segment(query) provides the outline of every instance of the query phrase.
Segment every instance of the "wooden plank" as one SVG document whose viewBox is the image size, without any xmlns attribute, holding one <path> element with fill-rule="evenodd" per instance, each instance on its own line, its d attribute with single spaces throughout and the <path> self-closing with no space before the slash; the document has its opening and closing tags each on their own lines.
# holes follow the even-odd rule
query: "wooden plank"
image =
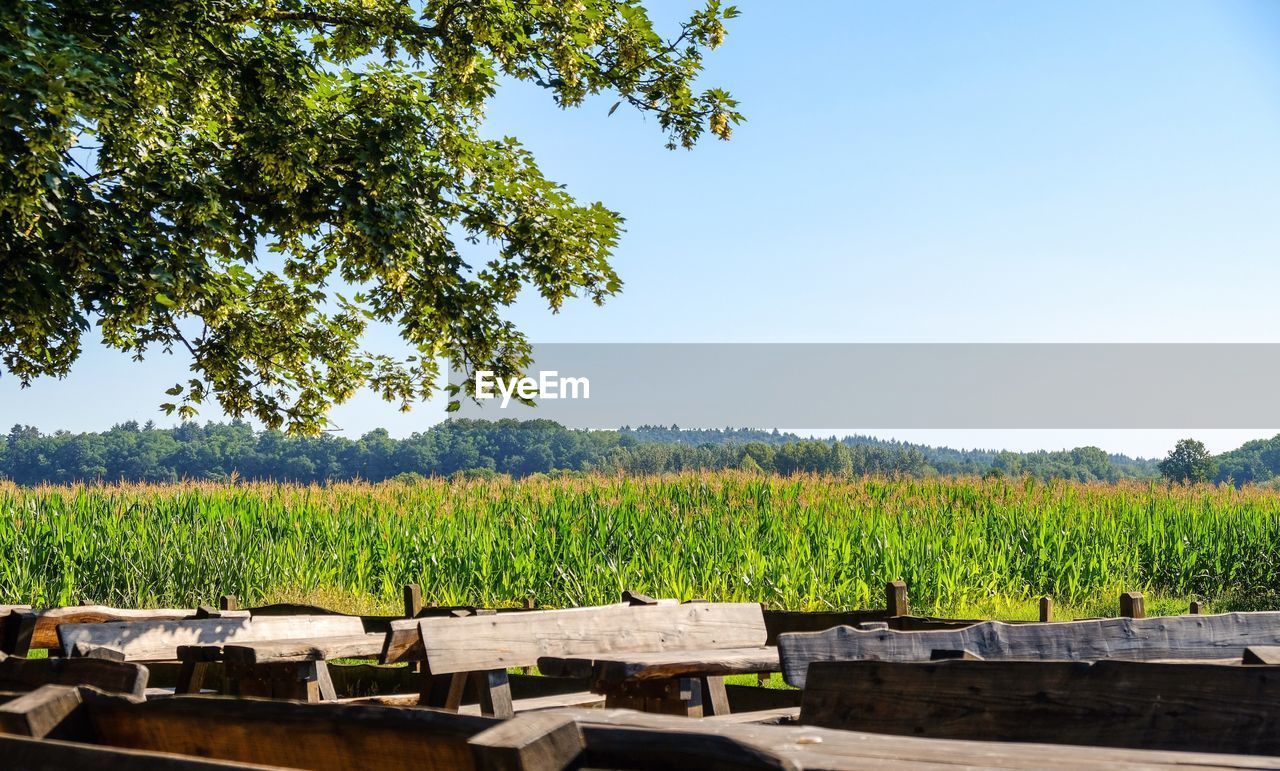
<svg viewBox="0 0 1280 771">
<path fill-rule="evenodd" d="M 1253 665 L 1261 664 L 1274 665 L 1280 665 L 1280 646 L 1251 646 L 1245 649 L 1243 656 L 1243 663 Z"/>
<path fill-rule="evenodd" d="M 0 705 L 0 733 L 42 738 L 48 736 L 61 728 L 81 706 L 82 701 L 79 689 L 69 686 L 47 685 Z"/>
<path fill-rule="evenodd" d="M 195 617 L 195 609 L 126 609 L 95 605 L 58 608 L 35 612 L 31 611 L 17 611 L 11 614 L 11 621 L 14 625 L 16 638 L 12 643 L 14 649 L 7 652 L 24 655 L 31 650 L 52 649 L 60 647 L 56 628 L 63 624 L 93 624 L 109 622 L 177 620 Z"/>
<path fill-rule="evenodd" d="M 699 650 L 675 650 L 629 653 L 600 653 L 569 657 L 540 657 L 537 662 L 540 673 L 548 676 L 590 678 L 594 685 L 606 690 L 622 682 L 662 679 L 684 676 L 708 676 L 732 674 L 749 674 L 778 671 L 780 665 L 777 647 L 761 647 Z"/>
<path fill-rule="evenodd" d="M 576 707 L 590 708 L 601 707 L 606 703 L 603 695 L 585 691 L 579 691 L 516 699 L 512 701 L 513 712 L 517 714 L 529 712 Z M 459 706 L 457 711 L 461 714 L 476 715 L 482 714 L 480 704 L 468 704 Z"/>
<path fill-rule="evenodd" d="M 4 758 L 7 767 L 24 771 L 65 771 L 69 769 L 90 769 L 97 771 L 264 771 L 281 767 L 244 764 L 163 753 L 142 752 L 103 747 L 97 745 L 8 735 L 0 735 L 0 757 Z"/>
<path fill-rule="evenodd" d="M 120 662 L 124 662 L 126 658 L 123 652 L 114 648 L 99 646 L 94 646 L 83 642 L 77 643 L 73 651 L 72 656 L 78 658 L 86 658 L 99 659 Z"/>
<path fill-rule="evenodd" d="M 564 710 L 578 721 L 585 745 L 580 762 L 583 767 L 644 769 L 693 768 L 721 768 L 856 769 L 868 771 L 891 766 L 948 769 L 964 768 L 1075 769 L 1084 767 L 1126 769 L 1247 769 L 1280 768 L 1280 758 L 1217 754 L 1135 750 L 1040 744 L 1022 744 L 913 738 L 806 726 L 745 725 L 711 719 L 695 720 L 617 710 Z"/>
<path fill-rule="evenodd" d="M 498 723 L 495 719 L 414 708 L 336 704 L 308 704 L 294 702 L 190 696 L 142 702 L 87 693 L 85 701 L 92 726 L 104 743 L 126 748 L 194 755 L 233 761 L 322 770 L 369 768 L 391 771 L 402 769 L 471 769 L 472 756 L 466 740 Z"/>
<path fill-rule="evenodd" d="M 1214 615 L 1099 619 L 1049 623 L 1008 624 L 1003 622 L 986 622 L 959 629 L 915 632 L 863 631 L 843 626 L 820 633 L 782 635 L 779 641 L 783 672 L 788 683 L 804 688 L 806 668 L 814 661 L 849 660 L 928 661 L 933 650 L 964 650 L 988 660 L 1056 660 L 1089 661 L 1107 658 L 1135 660 L 1235 658 L 1238 662 L 1247 646 L 1280 644 L 1280 612 L 1263 612 Z"/>
<path fill-rule="evenodd" d="M 787 706 L 762 710 L 724 713 L 706 717 L 705 720 L 720 722 L 750 724 L 770 725 L 793 724 L 798 722 L 801 707 L 797 706 Z"/>
<path fill-rule="evenodd" d="M 760 606 L 753 603 L 692 603 L 679 605 L 629 606 L 618 605 L 447 619 L 421 619 L 418 623 L 426 658 L 432 674 L 532 666 L 543 656 L 573 656 L 587 653 L 754 647 L 762 646 L 767 635 Z"/>
<path fill-rule="evenodd" d="M 409 619 L 401 621 L 393 621 L 384 642 L 384 646 L 379 658 L 379 662 L 385 664 L 419 661 L 425 659 L 425 653 L 423 648 L 417 619 Z"/>
<path fill-rule="evenodd" d="M 801 722 L 808 725 L 924 737 L 1025 742 L 1045 742 L 1133 748 L 1280 755 L 1280 667 L 1247 667 L 1192 663 L 1160 663 L 1105 660 L 1096 662 L 948 661 L 931 664 L 873 661 L 822 662 L 811 665 L 809 683 L 803 694 Z"/>
<path fill-rule="evenodd" d="M 63 653 L 70 655 L 78 643 L 115 648 L 123 652 L 129 661 L 163 661 L 176 659 L 178 646 L 222 644 L 262 640 L 283 640 L 313 637 L 317 638 L 364 634 L 364 625 L 359 617 L 328 615 L 315 616 L 277 616 L 199 619 L 90 624 L 64 624 L 57 627 Z"/>
<path fill-rule="evenodd" d="M 7 657 L 0 661 L 0 690 L 32 690 L 44 685 L 89 685 L 106 691 L 119 692 L 141 696 L 145 692 L 149 674 L 147 668 L 138 664 L 117 662 L 100 659 L 73 659 L 61 658 L 29 659 L 18 657 Z"/>
<path fill-rule="evenodd" d="M 763 614 L 768 634 L 765 645 L 777 645 L 778 635 L 786 633 L 823 631 L 838 626 L 857 626 L 861 623 L 886 621 L 887 615 L 883 610 L 873 610 L 810 612 L 764 609 Z"/>
<path fill-rule="evenodd" d="M 559 771 L 572 765 L 583 750 L 584 742 L 576 720 L 572 716 L 542 713 L 531 713 L 508 720 L 473 737 L 469 742 L 473 752 L 476 768 L 482 771 Z"/>
<path fill-rule="evenodd" d="M 221 645 L 223 661 L 248 666 L 271 662 L 297 662 L 330 660 L 342 658 L 376 658 L 383 649 L 386 635 L 376 634 L 361 634 L 334 637 L 281 640 L 251 641 Z"/>
<path fill-rule="evenodd" d="M 386 644 L 379 659 L 382 664 L 424 661 L 425 653 L 422 646 L 418 620 L 422 618 L 452 618 L 484 614 L 484 610 L 469 606 L 451 606 L 449 607 L 433 607 L 420 609 L 415 619 L 393 620 L 388 624 Z M 524 612 L 517 608 L 508 612 Z M 487 615 L 493 615 L 491 610 Z"/>
</svg>

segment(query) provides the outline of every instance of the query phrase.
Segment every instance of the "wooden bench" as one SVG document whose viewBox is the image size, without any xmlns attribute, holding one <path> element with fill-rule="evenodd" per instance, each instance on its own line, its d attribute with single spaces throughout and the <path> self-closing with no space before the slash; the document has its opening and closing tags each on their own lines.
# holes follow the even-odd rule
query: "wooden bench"
<svg viewBox="0 0 1280 771">
<path fill-rule="evenodd" d="M 86 624 L 110 622 L 134 622 L 189 619 L 196 617 L 197 609 L 126 609 L 95 605 L 56 608 L 39 611 L 21 608 L 11 610 L 4 619 L 3 652 L 25 657 L 33 650 L 59 650 L 57 628 L 63 624 Z"/>
<path fill-rule="evenodd" d="M 422 660 L 425 664 L 421 704 L 455 710 L 461 702 L 463 688 L 469 679 L 476 690 L 483 713 L 505 717 L 514 714 L 506 669 L 536 666 L 542 657 L 760 647 L 767 638 L 760 606 L 752 603 L 657 603 L 649 605 L 618 605 L 453 618 L 431 618 L 392 623 L 383 662 Z M 655 694 L 651 698 L 701 703 L 701 682 L 696 689 L 686 683 L 675 693 Z"/>
<path fill-rule="evenodd" d="M 359 617 L 332 615 L 308 616 L 250 616 L 235 617 L 91 624 L 62 624 L 57 631 L 62 652 L 69 657 L 99 656 L 124 661 L 160 662 L 182 661 L 175 689 L 178 693 L 199 692 L 209 667 L 222 661 L 224 649 L 227 645 L 306 640 L 314 644 L 335 638 L 364 637 L 364 624 Z M 322 659 L 292 663 L 284 676 L 279 676 L 280 666 L 272 670 L 273 676 L 241 685 L 237 677 L 248 673 L 244 668 L 226 671 L 233 692 L 247 691 L 259 695 L 273 695 L 278 689 L 283 697 L 294 698 L 318 697 L 329 679 L 326 664 Z"/>
<path fill-rule="evenodd" d="M 296 699 L 311 702 L 337 700 L 337 696 L 328 667 L 328 661 L 343 658 L 359 658 L 376 659 L 384 648 L 386 635 L 374 633 L 311 638 L 241 641 L 212 646 L 181 646 L 178 652 L 179 658 L 191 664 L 192 676 L 180 680 L 178 693 L 198 693 L 202 685 L 204 669 L 212 662 L 221 660 L 224 668 L 225 689 L 230 695 Z"/>
<path fill-rule="evenodd" d="M 1166 663 L 1118 660 L 1087 662 L 1055 661 L 977 661 L 899 662 L 863 660 L 815 662 L 809 666 L 799 723 L 823 727 L 937 738 L 1094 745 L 1114 747 L 1280 755 L 1280 666 L 1249 666 L 1188 662 Z"/>
<path fill-rule="evenodd" d="M 1010 624 L 992 621 L 952 630 L 905 632 L 838 627 L 821 633 L 779 635 L 783 674 L 790 685 L 805 688 L 807 668 L 814 662 L 868 660 L 916 662 L 966 655 L 987 660 L 1041 660 L 1094 661 L 1104 659 L 1241 661 L 1246 647 L 1280 645 L 1280 611 L 1140 618 L 1109 618 L 1065 622 Z"/>
<path fill-rule="evenodd" d="M 29 659 L 0 653 L 0 691 L 13 692 L 27 692 L 49 684 L 75 686 L 81 685 L 90 686 L 109 692 L 117 692 L 139 696 L 144 695 L 149 675 L 147 668 L 141 665 L 93 658 L 77 659 L 50 658 Z"/>
</svg>

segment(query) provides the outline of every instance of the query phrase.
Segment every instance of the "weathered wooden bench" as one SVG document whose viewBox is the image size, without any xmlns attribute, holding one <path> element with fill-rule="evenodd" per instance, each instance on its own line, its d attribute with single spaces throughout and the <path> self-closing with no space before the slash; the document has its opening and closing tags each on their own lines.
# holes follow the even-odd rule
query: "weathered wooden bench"
<svg viewBox="0 0 1280 771">
<path fill-rule="evenodd" d="M 744 725 L 617 710 L 558 710 L 523 714 L 507 721 L 421 709 L 186 697 L 149 702 L 82 689 L 49 687 L 28 695 L 22 704 L 4 704 L 3 731 L 33 737 L 20 742 L 0 735 L 0 751 L 14 746 L 24 769 L 99 768 L 158 768 L 175 771 L 215 771 L 221 763 L 260 764 L 278 768 L 339 769 L 507 769 L 511 771 L 557 771 L 570 768 L 659 769 L 690 768 L 862 770 L 890 765 L 1026 769 L 1097 767 L 1132 769 L 1222 768 L 1280 769 L 1280 758 L 926 739 L 818 728 Z M 56 737 L 59 742 L 38 741 L 34 737 Z"/>
<path fill-rule="evenodd" d="M 243 640 L 217 645 L 183 646 L 178 649 L 178 656 L 191 670 L 191 677 L 180 677 L 178 693 L 198 693 L 203 684 L 203 675 L 209 665 L 217 661 L 222 662 L 227 693 L 231 695 L 296 699 L 306 701 L 332 701 L 338 699 L 327 664 L 332 660 L 346 658 L 377 659 L 385 645 L 385 634 L 374 633 L 291 639 Z"/>
<path fill-rule="evenodd" d="M 338 638 L 366 637 L 361 617 L 333 615 L 305 616 L 250 616 L 234 617 L 60 625 L 57 629 L 61 650 L 68 657 L 101 657 L 124 661 L 158 662 L 181 661 L 181 666 L 175 690 L 179 693 L 199 693 L 209 667 L 223 660 L 225 647 L 266 641 L 275 642 L 304 640 L 314 645 Z M 272 696 L 278 691 L 286 698 L 319 698 L 329 680 L 324 659 L 281 661 L 267 675 L 253 667 L 230 668 L 225 673 L 231 692 Z M 377 635 L 373 656 L 380 647 L 383 635 Z M 333 698 L 330 684 L 327 697 Z"/>
<path fill-rule="evenodd" d="M 50 658 L 30 659 L 0 653 L 0 691 L 11 692 L 24 692 L 34 690 L 45 685 L 91 686 L 109 692 L 117 692 L 141 696 L 145 692 L 149 673 L 143 665 L 92 658 L 78 659 Z"/>
<path fill-rule="evenodd" d="M 967 657 L 989 660 L 1038 660 L 1093 661 L 1104 659 L 1146 660 L 1198 660 L 1240 662 L 1247 647 L 1280 645 L 1280 612 L 1097 619 L 1065 622 L 1012 624 L 991 621 L 952 630 L 901 632 L 887 629 L 865 630 L 842 626 L 817 633 L 779 635 L 783 672 L 787 682 L 797 687 L 806 687 L 806 671 L 813 662 L 871 660 L 907 662 L 929 661 L 942 657 Z"/>
<path fill-rule="evenodd" d="M 1096 661 L 995 661 L 953 660 L 932 662 L 828 661 L 810 664 L 799 720 L 800 724 L 921 737 L 1092 745 L 1131 748 L 1280 755 L 1280 666 L 1182 662 L 1170 663 L 1105 659 Z"/>
<path fill-rule="evenodd" d="M 589 656 L 593 654 L 657 652 L 762 647 L 767 636 L 759 604 L 750 603 L 657 603 L 649 605 L 618 605 L 453 618 L 431 618 L 393 623 L 383 662 L 423 661 L 424 673 L 421 704 L 457 710 L 468 679 L 477 691 L 482 713 L 505 717 L 514 714 L 507 673 L 508 668 L 535 667 L 543 656 Z M 638 688 L 635 698 L 682 702 L 686 709 L 701 704 L 702 684 L 678 683 L 674 692 L 666 682 L 654 690 Z M 581 699 L 585 703 L 601 703 L 600 695 L 566 694 L 562 700 Z"/>
<path fill-rule="evenodd" d="M 86 624 L 110 622 L 133 622 L 190 619 L 196 617 L 197 609 L 127 609 L 96 605 L 85 605 L 34 611 L 28 607 L 12 609 L 4 619 L 3 652 L 25 657 L 33 650 L 59 651 L 57 628 L 64 624 Z"/>
</svg>

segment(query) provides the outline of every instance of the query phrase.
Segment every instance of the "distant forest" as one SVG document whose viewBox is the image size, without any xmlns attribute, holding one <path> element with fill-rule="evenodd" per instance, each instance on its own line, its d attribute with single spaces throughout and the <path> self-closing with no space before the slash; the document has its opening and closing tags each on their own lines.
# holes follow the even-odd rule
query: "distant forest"
<svg viewBox="0 0 1280 771">
<path fill-rule="evenodd" d="M 940 448 L 859 436 L 810 440 L 793 434 L 742 429 L 700 430 L 647 426 L 609 431 L 572 430 L 550 421 L 480 421 L 450 420 L 400 440 L 380 428 L 354 440 L 329 433 L 317 438 L 295 438 L 271 431 L 256 431 L 246 423 L 184 423 L 170 430 L 128 421 L 102 433 L 41 432 L 30 426 L 14 426 L 0 445 L 0 476 L 23 485 L 101 480 L 166 482 L 187 479 L 213 480 L 244 479 L 313 482 L 359 479 L 377 481 L 404 475 L 441 476 L 502 474 L 516 476 L 593 472 L 637 474 L 732 469 L 786 475 L 809 472 L 842 475 L 883 475 L 918 478 L 936 475 L 994 475 L 1112 481 L 1130 478 L 1159 478 L 1156 461 L 1109 454 L 1092 446 L 1067 451 L 1022 453 Z M 1219 457 L 1219 480 L 1266 481 L 1280 473 L 1280 439 L 1251 442 Z"/>
</svg>

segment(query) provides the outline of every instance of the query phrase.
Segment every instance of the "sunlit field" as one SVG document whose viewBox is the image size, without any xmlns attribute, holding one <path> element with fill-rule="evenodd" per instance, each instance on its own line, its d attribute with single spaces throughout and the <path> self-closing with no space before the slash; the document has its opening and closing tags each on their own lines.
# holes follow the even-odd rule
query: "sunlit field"
<svg viewBox="0 0 1280 771">
<path fill-rule="evenodd" d="M 968 479 L 928 481 L 755 476 L 737 472 L 656 477 L 346 483 L 327 486 L 248 484 L 117 485 L 22 488 L 0 483 L 0 601 L 50 606 L 90 600 L 119 606 L 194 606 L 234 592 L 243 604 L 286 599 L 315 601 L 348 610 L 396 610 L 403 583 L 420 583 L 426 601 L 444 604 L 513 605 L 530 598 L 547 607 L 613 602 L 624 587 L 655 596 L 763 602 L 774 608 L 819 609 L 878 607 L 886 580 L 905 579 L 916 612 L 958 616 L 1029 617 L 1038 595 L 1052 595 L 1059 608 L 1078 615 L 1115 614 L 1115 596 L 1124 589 L 1149 591 L 1148 612 L 1180 612 L 1191 598 L 1207 600 L 1213 610 L 1280 607 L 1280 493 L 1254 489 Z"/>
</svg>

